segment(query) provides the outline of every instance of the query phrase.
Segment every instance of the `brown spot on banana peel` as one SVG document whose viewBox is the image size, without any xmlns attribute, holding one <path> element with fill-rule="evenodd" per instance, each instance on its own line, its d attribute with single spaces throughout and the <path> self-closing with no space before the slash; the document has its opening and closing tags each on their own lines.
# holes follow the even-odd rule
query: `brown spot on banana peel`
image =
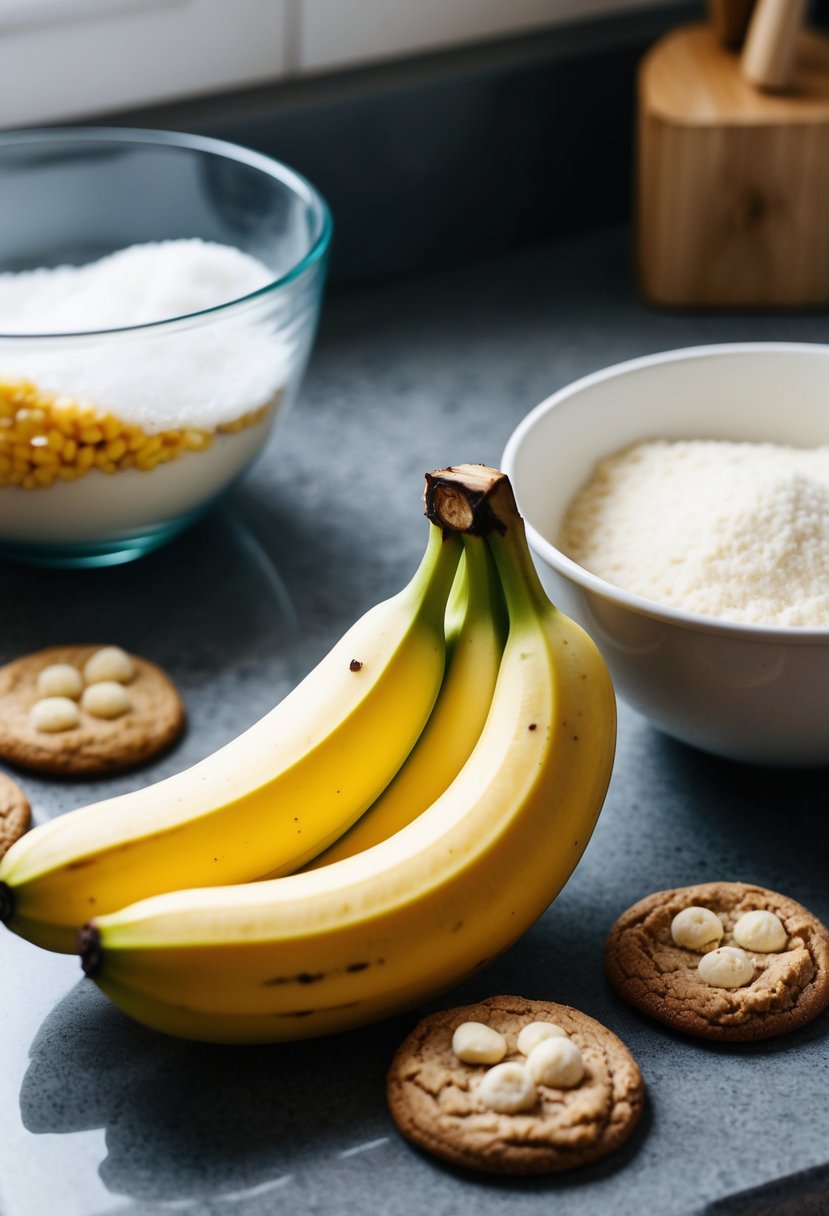
<svg viewBox="0 0 829 1216">
<path fill-rule="evenodd" d="M 313 973 L 304 972 L 293 976 L 279 976 L 267 979 L 263 981 L 263 986 L 277 986 L 297 983 L 295 984 L 306 985 L 322 981 L 325 977 L 325 973 L 321 972 Z"/>
<path fill-rule="evenodd" d="M 341 968 L 335 969 L 330 972 L 306 973 L 290 976 L 279 976 L 271 977 L 262 981 L 262 987 L 279 986 L 298 983 L 303 985 L 321 981 L 329 976 L 339 973 L 357 973 L 369 968 L 372 964 L 368 961 L 361 961 L 350 963 Z M 382 957 L 375 960 L 375 965 L 383 965 L 385 961 Z"/>
<path fill-rule="evenodd" d="M 84 973 L 92 979 L 100 971 L 103 954 L 99 930 L 94 923 L 90 922 L 79 931 L 77 937 L 77 947 Z M 307 985 L 319 982 L 326 978 L 323 972 L 312 973 L 304 972 L 292 977 L 276 977 L 263 982 L 263 986 L 268 986 L 295 983 Z M 304 1009 L 284 1012 L 277 1016 L 292 1017 L 305 1017 L 319 1011 L 312 1009 Z M 358 972 L 368 968 L 371 964 L 365 961 L 349 964 L 343 969 L 347 972 Z M 355 1001 L 331 1007 L 337 1009 L 354 1007 L 362 1002 Z M 5 888 L 5 884 L 0 884 L 0 895 Z M 384 963 L 384 959 L 376 960 L 379 966 Z"/>
<path fill-rule="evenodd" d="M 357 1007 L 363 1003 L 362 1001 L 354 1001 L 330 1006 L 321 1007 L 317 1009 L 307 1009 L 284 1011 L 276 1011 L 271 1013 L 272 1018 L 304 1018 L 309 1017 L 315 1014 L 348 1009 Z"/>
</svg>

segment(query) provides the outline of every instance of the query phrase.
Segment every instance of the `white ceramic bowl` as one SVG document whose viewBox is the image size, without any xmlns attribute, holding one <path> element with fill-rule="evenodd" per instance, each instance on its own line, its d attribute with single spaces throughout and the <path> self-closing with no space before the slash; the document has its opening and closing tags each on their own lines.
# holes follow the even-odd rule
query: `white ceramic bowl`
<svg viewBox="0 0 829 1216">
<path fill-rule="evenodd" d="M 505 449 L 501 466 L 511 479 L 540 574 L 553 601 L 588 630 L 605 657 L 620 697 L 672 736 L 713 753 L 745 762 L 795 766 L 829 765 L 829 627 L 803 628 L 736 623 L 678 610 L 626 592 L 593 575 L 564 555 L 554 544 L 568 503 L 600 458 L 632 442 L 647 438 L 765 441 L 806 446 L 829 442 L 829 345 L 756 343 L 695 347 L 632 360 L 584 377 L 542 402 L 516 428 Z"/>
</svg>

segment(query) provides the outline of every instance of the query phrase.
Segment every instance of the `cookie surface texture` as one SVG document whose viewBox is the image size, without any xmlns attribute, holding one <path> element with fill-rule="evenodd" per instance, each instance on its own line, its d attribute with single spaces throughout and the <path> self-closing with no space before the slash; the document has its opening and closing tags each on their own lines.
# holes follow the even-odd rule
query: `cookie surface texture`
<svg viewBox="0 0 829 1216">
<path fill-rule="evenodd" d="M 639 1068 L 628 1049 L 615 1034 L 589 1016 L 562 1004 L 500 995 L 476 1004 L 446 1010 L 425 1017 L 402 1043 L 391 1064 L 387 1081 L 387 1099 L 392 1116 L 402 1134 L 417 1146 L 453 1164 L 497 1174 L 538 1174 L 556 1172 L 598 1160 L 624 1143 L 634 1129 L 643 1108 L 644 1088 Z M 453 1053 L 452 1040 L 456 1027 L 468 1021 L 485 1023 L 505 1036 L 507 1043 L 506 1061 L 526 1061 L 516 1046 L 521 1028 L 535 1021 L 552 1021 L 561 1027 L 581 1050 L 586 1074 L 578 1086 L 561 1090 L 539 1084 L 534 1108 L 517 1114 L 501 1114 L 487 1108 L 476 1094 L 488 1065 L 465 1064 Z"/>
<path fill-rule="evenodd" d="M 29 802 L 22 789 L 6 774 L 0 773 L 0 859 L 4 855 L 8 848 L 28 830 L 31 820 L 31 814 Z"/>
<path fill-rule="evenodd" d="M 816 917 L 794 900 L 764 888 L 737 882 L 714 882 L 653 893 L 630 907 L 613 925 L 605 946 L 605 965 L 610 982 L 624 999 L 639 1010 L 673 1028 L 706 1039 L 735 1042 L 766 1039 L 792 1031 L 812 1020 L 829 1006 L 829 931 Z M 732 933 L 740 917 L 748 911 L 766 910 L 780 918 L 786 932 L 785 948 L 772 954 L 746 950 L 754 967 L 753 978 L 744 986 L 729 989 L 710 986 L 696 972 L 703 954 L 675 944 L 671 931 L 672 920 L 683 908 L 707 907 L 720 918 L 724 931 L 719 946 L 738 946 Z"/>
<path fill-rule="evenodd" d="M 47 648 L 17 659 L 0 668 L 0 757 L 24 768 L 52 775 L 83 776 L 101 775 L 135 765 L 163 750 L 179 736 L 185 724 L 184 706 L 176 688 L 164 672 L 151 662 L 131 654 L 135 674 L 126 686 L 131 704 L 130 710 L 115 719 L 96 717 L 80 708 L 78 725 L 65 730 L 50 732 L 36 729 L 30 719 L 32 708 L 39 699 L 37 684 L 39 673 L 51 665 L 70 664 L 81 672 L 87 660 L 102 647 L 91 645 L 73 645 Z"/>
</svg>

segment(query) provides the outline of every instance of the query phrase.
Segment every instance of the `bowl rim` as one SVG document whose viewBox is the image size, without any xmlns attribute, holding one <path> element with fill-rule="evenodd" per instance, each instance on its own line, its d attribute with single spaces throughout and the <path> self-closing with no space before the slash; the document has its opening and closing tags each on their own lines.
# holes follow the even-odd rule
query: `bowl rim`
<svg viewBox="0 0 829 1216">
<path fill-rule="evenodd" d="M 718 636 L 749 641 L 806 645 L 825 645 L 829 639 L 829 626 L 788 626 L 729 620 L 683 610 L 625 590 L 590 572 L 568 557 L 524 517 L 525 528 L 531 549 L 561 575 L 582 589 L 610 603 L 673 626 Z M 519 487 L 514 483 L 517 453 L 540 419 L 563 402 L 596 384 L 661 364 L 730 355 L 747 356 L 759 353 L 778 353 L 786 355 L 820 352 L 829 359 L 829 343 L 756 341 L 707 344 L 661 351 L 612 364 L 582 376 L 559 389 L 532 408 L 514 428 L 504 448 L 500 466 L 512 483 L 519 510 L 523 514 Z"/>
<path fill-rule="evenodd" d="M 331 211 L 323 195 L 304 175 L 273 157 L 232 141 L 183 132 L 159 129 L 77 125 L 64 127 L 53 126 L 0 132 L 0 154 L 6 148 L 27 143 L 43 143 L 51 141 L 68 144 L 86 142 L 115 142 L 149 144 L 199 151 L 250 166 L 283 183 L 310 206 L 319 222 L 319 231 L 310 248 L 296 264 L 283 274 L 254 291 L 210 307 L 150 322 L 101 329 L 42 333 L 8 333 L 0 331 L 0 340 L 18 343 L 29 341 L 51 341 L 82 338 L 88 340 L 99 336 L 142 332 L 213 317 L 274 293 L 297 279 L 324 257 L 330 244 L 333 228 Z"/>
</svg>

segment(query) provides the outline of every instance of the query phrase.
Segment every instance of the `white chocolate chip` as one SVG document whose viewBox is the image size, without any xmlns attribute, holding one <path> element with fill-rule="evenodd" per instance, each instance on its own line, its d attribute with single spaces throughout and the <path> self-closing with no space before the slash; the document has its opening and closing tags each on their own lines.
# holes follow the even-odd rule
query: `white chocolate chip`
<svg viewBox="0 0 829 1216">
<path fill-rule="evenodd" d="M 59 663 L 50 665 L 42 669 L 38 676 L 37 683 L 37 692 L 40 699 L 51 697 L 65 697 L 75 700 L 80 696 L 83 689 L 83 680 L 81 674 L 76 667 L 69 663 Z"/>
<path fill-rule="evenodd" d="M 776 914 L 767 910 L 753 910 L 743 914 L 736 923 L 733 930 L 733 936 L 738 945 L 752 951 L 760 953 L 775 953 L 784 949 L 787 942 L 787 934 L 782 922 Z"/>
<path fill-rule="evenodd" d="M 681 910 L 673 919 L 671 925 L 671 934 L 674 942 L 682 947 L 703 953 L 714 949 L 723 937 L 724 927 L 719 917 L 710 909 L 700 906 L 690 906 Z"/>
<path fill-rule="evenodd" d="M 754 965 L 744 950 L 736 947 L 724 946 L 703 955 L 697 968 L 700 978 L 713 987 L 733 989 L 749 984 L 753 978 L 755 969 Z"/>
<path fill-rule="evenodd" d="M 467 1022 L 458 1026 L 453 1034 L 452 1045 L 455 1055 L 465 1063 L 496 1064 L 504 1059 L 507 1049 L 506 1040 L 502 1034 L 485 1024 L 477 1022 Z"/>
<path fill-rule="evenodd" d="M 551 1037 L 567 1037 L 566 1032 L 559 1026 L 550 1022 L 536 1021 L 523 1026 L 517 1038 L 517 1050 L 527 1057 L 539 1043 Z"/>
<path fill-rule="evenodd" d="M 584 1075 L 584 1063 L 581 1051 L 571 1039 L 562 1037 L 546 1038 L 538 1043 L 528 1056 L 527 1067 L 536 1083 L 557 1088 L 571 1088 L 579 1084 Z"/>
<path fill-rule="evenodd" d="M 115 646 L 108 646 L 99 649 L 93 653 L 84 665 L 83 672 L 86 683 L 90 685 L 104 681 L 112 681 L 124 684 L 130 682 L 135 674 L 135 668 L 132 659 L 122 648 Z"/>
<path fill-rule="evenodd" d="M 64 696 L 50 696 L 37 701 L 33 706 L 30 712 L 30 723 L 35 730 L 42 732 L 55 733 L 71 729 L 78 726 L 80 722 L 80 715 L 78 706 L 74 700 Z"/>
<path fill-rule="evenodd" d="M 81 700 L 81 708 L 86 712 L 96 717 L 106 719 L 115 719 L 129 711 L 131 707 L 131 699 L 129 694 L 122 684 L 112 681 L 101 681 L 91 685 L 84 690 Z"/>
<path fill-rule="evenodd" d="M 481 1079 L 477 1091 L 481 1100 L 488 1108 L 500 1113 L 511 1114 L 531 1109 L 535 1105 L 537 1098 L 536 1087 L 528 1068 L 516 1060 L 498 1064 L 487 1070 Z"/>
</svg>

